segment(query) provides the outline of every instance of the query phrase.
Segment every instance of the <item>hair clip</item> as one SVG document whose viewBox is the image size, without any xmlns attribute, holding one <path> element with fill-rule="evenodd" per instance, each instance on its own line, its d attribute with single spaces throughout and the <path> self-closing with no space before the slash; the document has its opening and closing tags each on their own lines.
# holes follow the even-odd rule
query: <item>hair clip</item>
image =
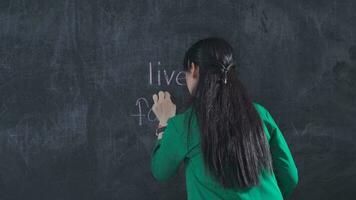
<svg viewBox="0 0 356 200">
<path fill-rule="evenodd" d="M 233 64 L 231 64 L 226 67 L 224 64 L 220 63 L 220 64 L 222 67 L 222 69 L 221 69 L 224 74 L 224 80 L 223 81 L 225 85 L 227 82 L 227 73 Z"/>
</svg>

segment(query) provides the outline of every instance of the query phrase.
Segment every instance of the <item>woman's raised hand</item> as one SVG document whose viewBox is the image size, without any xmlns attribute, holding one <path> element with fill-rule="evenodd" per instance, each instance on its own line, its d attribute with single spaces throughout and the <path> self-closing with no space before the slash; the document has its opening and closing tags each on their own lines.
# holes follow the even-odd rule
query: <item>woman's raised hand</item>
<svg viewBox="0 0 356 200">
<path fill-rule="evenodd" d="M 168 125 L 167 124 L 168 119 L 176 115 L 176 105 L 172 102 L 171 97 L 168 91 L 159 91 L 158 94 L 153 94 L 152 98 L 153 98 L 154 103 L 152 107 L 152 110 L 158 119 L 159 121 L 159 125 L 164 126 Z"/>
</svg>

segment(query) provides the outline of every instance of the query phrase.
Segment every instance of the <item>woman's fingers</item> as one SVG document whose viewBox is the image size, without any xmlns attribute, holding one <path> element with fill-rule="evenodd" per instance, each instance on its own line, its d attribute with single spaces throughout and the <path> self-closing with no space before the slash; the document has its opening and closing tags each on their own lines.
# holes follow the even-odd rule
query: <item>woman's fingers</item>
<svg viewBox="0 0 356 200">
<path fill-rule="evenodd" d="M 163 91 L 159 91 L 158 96 L 159 96 L 158 99 L 159 97 L 158 102 L 160 102 L 164 101 L 165 95 Z"/>
<path fill-rule="evenodd" d="M 176 112 L 176 105 L 172 102 L 170 93 L 167 91 L 159 91 L 158 94 L 153 94 L 152 98 L 153 98 L 154 103 L 152 107 L 152 110 L 155 114 L 159 121 L 163 123 L 167 121 L 170 117 L 174 116 Z"/>
<path fill-rule="evenodd" d="M 154 103 L 155 104 L 160 103 L 166 100 L 170 102 L 172 102 L 171 100 L 171 96 L 169 92 L 167 91 L 159 91 L 157 96 L 157 94 L 155 94 L 152 96 Z"/>
<path fill-rule="evenodd" d="M 165 97 L 166 99 L 170 99 L 170 95 L 168 91 L 163 92 L 165 93 Z"/>
<path fill-rule="evenodd" d="M 156 104 L 158 100 L 158 98 L 157 94 L 155 94 L 152 96 L 154 103 L 155 104 Z"/>
</svg>

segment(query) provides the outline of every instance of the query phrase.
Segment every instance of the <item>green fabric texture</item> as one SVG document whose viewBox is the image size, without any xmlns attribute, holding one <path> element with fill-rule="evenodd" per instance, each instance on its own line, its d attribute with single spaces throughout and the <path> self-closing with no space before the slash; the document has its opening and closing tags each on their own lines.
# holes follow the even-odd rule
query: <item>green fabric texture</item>
<svg viewBox="0 0 356 200">
<path fill-rule="evenodd" d="M 232 188 L 224 188 L 209 175 L 203 163 L 203 159 L 200 144 L 200 133 L 196 117 L 194 113 L 192 118 L 191 133 L 188 139 L 188 133 L 187 120 L 192 107 L 188 108 L 185 112 L 176 115 L 168 120 L 167 125 L 162 138 L 157 140 L 151 155 L 151 171 L 154 178 L 159 181 L 166 181 L 171 179 L 175 176 L 180 165 L 184 163 L 185 168 L 187 199 L 190 200 L 275 200 L 286 199 L 292 192 L 298 183 L 298 172 L 294 161 L 288 146 L 281 131 L 272 117 L 268 110 L 259 103 L 252 102 L 258 112 L 263 122 L 264 131 L 269 142 L 273 163 L 273 174 L 263 171 L 260 176 L 260 185 L 246 189 Z"/>
</svg>

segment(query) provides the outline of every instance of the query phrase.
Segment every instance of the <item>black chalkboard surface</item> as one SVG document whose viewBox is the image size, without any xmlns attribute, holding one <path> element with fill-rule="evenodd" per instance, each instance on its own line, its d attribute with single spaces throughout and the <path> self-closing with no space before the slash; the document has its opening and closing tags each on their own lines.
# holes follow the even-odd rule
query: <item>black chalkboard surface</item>
<svg viewBox="0 0 356 200">
<path fill-rule="evenodd" d="M 185 50 L 195 41 L 210 36 L 218 36 L 227 39 L 238 52 L 240 76 L 255 101 L 265 106 L 275 118 L 291 149 L 299 171 L 299 185 L 290 199 L 306 200 L 325 199 L 354 199 L 356 180 L 356 6 L 355 0 L 335 1 L 328 0 L 320 1 L 259 1 L 255 0 L 217 1 L 152 1 L 46 0 L 1 0 L 0 7 L 0 199 L 5 200 L 58 200 L 123 199 L 127 200 L 146 199 L 185 199 L 186 195 L 183 165 L 175 178 L 167 182 L 158 182 L 153 179 L 150 170 L 150 155 L 155 141 L 154 128 L 157 122 L 150 109 L 152 105 L 152 94 L 161 90 L 171 91 L 179 113 L 184 111 L 184 103 L 188 95 L 182 70 L 182 61 Z"/>
</svg>

